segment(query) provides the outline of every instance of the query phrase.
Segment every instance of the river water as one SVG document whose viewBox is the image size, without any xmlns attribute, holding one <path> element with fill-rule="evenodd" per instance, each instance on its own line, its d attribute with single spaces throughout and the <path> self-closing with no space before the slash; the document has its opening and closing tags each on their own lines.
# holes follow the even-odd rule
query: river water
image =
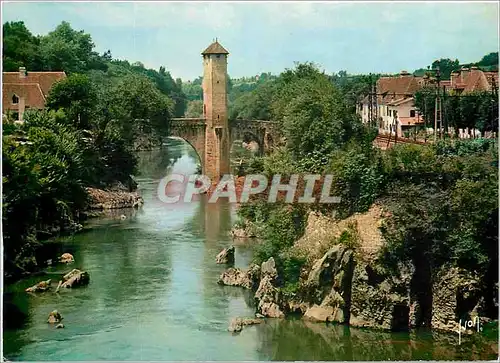
<svg viewBox="0 0 500 363">
<path fill-rule="evenodd" d="M 457 336 L 424 331 L 408 333 L 390 333 L 306 322 L 299 320 L 269 320 L 264 324 L 247 327 L 237 336 L 226 331 L 232 317 L 253 316 L 255 309 L 250 293 L 240 288 L 218 286 L 216 280 L 225 267 L 215 264 L 215 257 L 220 250 L 232 243 L 236 246 L 236 267 L 246 267 L 252 257 L 252 242 L 232 242 L 227 233 L 235 219 L 234 207 L 226 203 L 208 204 L 204 198 L 185 204 L 165 205 L 158 200 L 156 191 L 159 179 L 167 173 L 192 173 L 197 169 L 197 156 L 187 143 L 171 140 L 167 149 L 141 153 L 137 180 L 146 205 L 139 211 L 124 211 L 90 221 L 82 233 L 58 239 L 50 244 L 54 256 L 67 252 L 74 254 L 75 264 L 71 266 L 57 266 L 47 269 L 48 275 L 77 268 L 90 272 L 90 284 L 86 287 L 64 290 L 59 293 L 27 294 L 24 289 L 39 281 L 42 277 L 31 277 L 6 287 L 4 298 L 9 316 L 4 332 L 4 356 L 11 360 L 307 360 L 384 360 L 495 359 L 496 340 L 486 340 L 477 336 L 465 337 L 459 346 Z M 65 329 L 57 329 L 46 323 L 48 313 L 55 309 L 63 315 Z M 18 309 L 23 315 L 13 314 Z M 127 219 L 119 218 L 124 213 Z"/>
</svg>

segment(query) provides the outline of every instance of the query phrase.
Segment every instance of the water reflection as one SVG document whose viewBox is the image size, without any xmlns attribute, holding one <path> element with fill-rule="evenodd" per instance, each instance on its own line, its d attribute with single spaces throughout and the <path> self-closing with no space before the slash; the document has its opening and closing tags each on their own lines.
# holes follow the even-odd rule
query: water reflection
<svg viewBox="0 0 500 363">
<path fill-rule="evenodd" d="M 217 252 L 231 244 L 236 244 L 235 266 L 245 268 L 252 258 L 251 242 L 232 241 L 228 232 L 234 217 L 234 208 L 225 201 L 210 205 L 203 196 L 190 204 L 166 205 L 157 198 L 157 187 L 160 179 L 170 172 L 192 173 L 196 171 L 198 161 L 189 146 L 173 142 L 165 149 L 140 154 L 137 179 L 145 204 L 141 211 L 121 211 L 125 219 L 114 213 L 92 221 L 84 232 L 55 241 L 49 245 L 55 255 L 67 252 L 74 254 L 76 262 L 73 266 L 55 266 L 47 270 L 55 280 L 72 267 L 88 270 L 91 278 L 89 286 L 77 289 L 29 295 L 22 290 L 39 281 L 41 277 L 31 277 L 9 286 L 3 298 L 12 313 L 8 329 L 4 331 L 4 353 L 7 358 L 21 360 L 312 360 L 461 359 L 494 359 L 491 346 L 478 342 L 466 342 L 457 348 L 454 338 L 424 332 L 412 335 L 383 333 L 291 320 L 269 320 L 264 324 L 245 328 L 241 334 L 234 336 L 227 332 L 229 319 L 239 316 L 252 316 L 255 311 L 252 292 L 238 288 L 217 286 L 217 278 L 226 267 L 215 263 Z M 57 308 L 64 316 L 65 329 L 55 329 L 46 323 L 47 313 Z"/>
</svg>

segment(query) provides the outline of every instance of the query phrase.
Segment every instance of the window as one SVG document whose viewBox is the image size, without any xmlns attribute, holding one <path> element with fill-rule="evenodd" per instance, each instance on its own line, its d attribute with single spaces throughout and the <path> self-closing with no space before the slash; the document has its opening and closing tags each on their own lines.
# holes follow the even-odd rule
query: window
<svg viewBox="0 0 500 363">
<path fill-rule="evenodd" d="M 220 58 L 220 55 L 218 53 L 217 58 Z"/>
<path fill-rule="evenodd" d="M 389 110 L 388 113 L 389 116 L 392 116 L 392 110 Z"/>
<path fill-rule="evenodd" d="M 18 96 L 14 94 L 12 97 L 12 103 L 14 104 L 18 104 L 19 102 L 19 98 Z"/>
<path fill-rule="evenodd" d="M 410 117 L 415 117 L 415 114 L 416 116 L 415 110 L 410 110 Z"/>
</svg>

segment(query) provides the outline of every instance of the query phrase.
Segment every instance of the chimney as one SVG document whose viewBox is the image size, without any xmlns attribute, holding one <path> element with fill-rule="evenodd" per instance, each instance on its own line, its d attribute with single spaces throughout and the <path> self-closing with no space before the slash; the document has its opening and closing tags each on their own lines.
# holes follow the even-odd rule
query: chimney
<svg viewBox="0 0 500 363">
<path fill-rule="evenodd" d="M 22 79 L 26 78 L 26 68 L 24 67 L 19 67 L 19 78 Z"/>
<path fill-rule="evenodd" d="M 400 72 L 400 76 L 403 77 L 411 75 L 407 72 L 408 71 L 403 70 Z"/>
<path fill-rule="evenodd" d="M 459 72 L 455 71 L 452 71 L 450 75 L 451 84 L 451 88 L 456 88 L 456 86 L 459 76 Z"/>
<path fill-rule="evenodd" d="M 466 79 L 469 74 L 469 68 L 465 67 L 462 67 L 461 70 L 461 74 L 462 82 L 466 82 Z"/>
</svg>

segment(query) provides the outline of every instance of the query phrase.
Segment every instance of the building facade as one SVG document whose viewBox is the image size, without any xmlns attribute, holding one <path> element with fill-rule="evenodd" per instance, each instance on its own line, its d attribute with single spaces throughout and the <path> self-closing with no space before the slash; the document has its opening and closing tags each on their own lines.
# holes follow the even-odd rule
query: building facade
<svg viewBox="0 0 500 363">
<path fill-rule="evenodd" d="M 423 120 L 415 107 L 413 97 L 416 91 L 423 87 L 424 83 L 423 78 L 414 76 L 403 70 L 398 76 L 392 77 L 382 77 L 378 79 L 376 88 L 377 92 L 376 99 L 376 104 L 372 106 L 376 109 L 377 119 L 376 124 L 381 134 L 394 134 L 397 132 L 398 136 L 402 136 L 407 129 L 423 124 Z M 358 114 L 361 116 L 363 123 L 368 123 L 370 118 L 369 107 L 370 97 L 366 96 L 358 106 Z"/>
<path fill-rule="evenodd" d="M 3 72 L 2 87 L 2 110 L 4 118 L 9 114 L 15 121 L 22 122 L 24 119 L 24 112 L 29 109 L 43 109 L 51 88 L 57 82 L 67 77 L 65 72 L 27 72 L 24 67 L 20 67 L 18 72 Z"/>
</svg>

